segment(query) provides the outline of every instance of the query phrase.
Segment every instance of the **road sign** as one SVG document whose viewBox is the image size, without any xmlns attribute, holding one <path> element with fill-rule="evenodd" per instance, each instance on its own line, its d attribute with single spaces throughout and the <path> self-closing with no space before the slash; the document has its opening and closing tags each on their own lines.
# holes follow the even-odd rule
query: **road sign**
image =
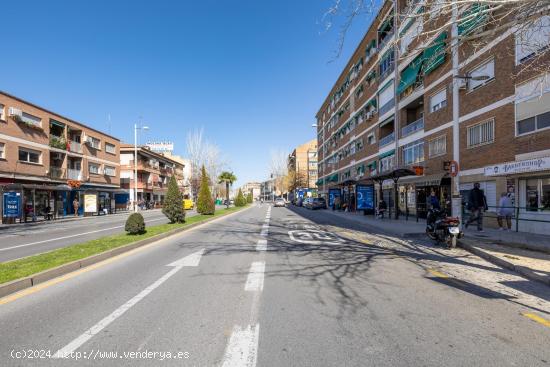
<svg viewBox="0 0 550 367">
<path fill-rule="evenodd" d="M 458 162 L 457 162 L 453 160 L 450 164 L 450 173 L 451 177 L 455 177 L 458 175 L 459 171 L 459 166 Z"/>
<path fill-rule="evenodd" d="M 3 216 L 10 218 L 17 218 L 21 216 L 21 194 L 18 192 L 7 192 L 3 194 Z"/>
</svg>

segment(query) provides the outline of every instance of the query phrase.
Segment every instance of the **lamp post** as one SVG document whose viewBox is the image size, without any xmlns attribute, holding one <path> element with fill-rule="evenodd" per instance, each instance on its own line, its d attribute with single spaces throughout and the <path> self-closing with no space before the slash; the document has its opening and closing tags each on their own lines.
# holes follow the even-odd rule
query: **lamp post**
<svg viewBox="0 0 550 367">
<path fill-rule="evenodd" d="M 138 124 L 134 124 L 134 193 L 133 197 L 134 205 L 134 212 L 137 212 L 137 191 L 138 187 L 137 182 L 138 178 L 137 173 L 137 162 L 138 158 L 137 145 L 137 136 L 138 130 L 142 130 L 145 131 L 149 129 L 147 126 L 138 126 Z"/>
</svg>

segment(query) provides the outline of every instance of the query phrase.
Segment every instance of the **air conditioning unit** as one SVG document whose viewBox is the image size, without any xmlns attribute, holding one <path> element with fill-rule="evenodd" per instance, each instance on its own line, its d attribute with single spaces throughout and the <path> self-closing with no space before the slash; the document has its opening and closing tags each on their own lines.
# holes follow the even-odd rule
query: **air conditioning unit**
<svg viewBox="0 0 550 367">
<path fill-rule="evenodd" d="M 370 110 L 368 113 L 367 111 L 366 117 L 369 121 L 372 117 L 372 113 Z"/>
<path fill-rule="evenodd" d="M 21 117 L 22 115 L 22 110 L 12 107 L 10 107 L 8 111 L 9 116 L 17 116 Z"/>
<path fill-rule="evenodd" d="M 64 159 L 64 155 L 61 153 L 55 153 L 53 156 L 53 160 L 62 160 Z"/>
<path fill-rule="evenodd" d="M 88 136 L 88 137 L 85 138 L 85 142 L 91 144 L 93 143 L 93 138 Z"/>
</svg>

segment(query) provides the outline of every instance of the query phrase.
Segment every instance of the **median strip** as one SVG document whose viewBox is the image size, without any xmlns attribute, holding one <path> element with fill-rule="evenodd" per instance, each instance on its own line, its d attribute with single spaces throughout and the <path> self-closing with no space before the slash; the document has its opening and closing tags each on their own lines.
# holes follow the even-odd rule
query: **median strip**
<svg viewBox="0 0 550 367">
<path fill-rule="evenodd" d="M 0 297 L 10 294 L 93 264 L 156 241 L 207 222 L 245 209 L 235 207 L 218 211 L 213 215 L 199 215 L 187 218 L 186 223 L 180 224 L 166 224 L 148 227 L 146 233 L 139 235 L 118 234 L 97 239 L 16 260 L 0 263 Z"/>
</svg>

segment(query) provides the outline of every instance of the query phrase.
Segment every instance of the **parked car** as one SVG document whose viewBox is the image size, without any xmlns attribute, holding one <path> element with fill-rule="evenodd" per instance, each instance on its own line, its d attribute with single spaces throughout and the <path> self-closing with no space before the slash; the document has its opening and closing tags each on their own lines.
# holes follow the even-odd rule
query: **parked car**
<svg viewBox="0 0 550 367">
<path fill-rule="evenodd" d="M 327 209 L 327 207 L 326 200 L 323 198 L 313 198 L 311 204 L 311 209 Z"/>
<path fill-rule="evenodd" d="M 274 207 L 285 207 L 286 205 L 286 203 L 284 199 L 282 198 L 277 198 L 274 203 Z"/>
<path fill-rule="evenodd" d="M 313 206 L 313 198 L 305 198 L 303 201 L 303 207 L 309 209 L 313 209 L 312 204 Z"/>
</svg>

